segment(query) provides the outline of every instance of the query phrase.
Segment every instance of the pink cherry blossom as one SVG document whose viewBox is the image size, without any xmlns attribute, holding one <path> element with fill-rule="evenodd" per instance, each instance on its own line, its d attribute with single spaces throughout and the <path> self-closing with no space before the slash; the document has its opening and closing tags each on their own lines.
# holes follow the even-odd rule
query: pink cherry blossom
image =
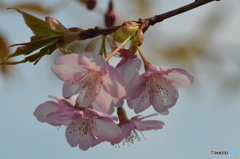
<svg viewBox="0 0 240 159">
<path fill-rule="evenodd" d="M 133 77 L 137 76 L 139 74 L 140 66 L 141 68 L 141 63 L 140 59 L 136 58 L 131 59 L 127 60 L 124 64 L 119 67 L 117 67 L 117 69 L 119 73 L 123 79 L 125 83 L 129 83 Z"/>
<path fill-rule="evenodd" d="M 103 57 L 99 55 L 95 55 L 92 53 L 82 53 L 79 55 L 75 54 L 65 55 L 60 57 L 56 59 L 55 64 L 52 68 L 52 70 L 60 80 L 64 81 L 63 90 L 63 97 L 68 98 L 75 94 L 80 93 L 77 99 L 77 101 L 80 107 L 87 107 L 95 101 L 99 106 L 99 107 L 105 111 L 108 111 L 113 104 L 115 98 L 121 98 L 127 95 L 124 86 L 124 82 L 121 77 L 116 70 L 116 69 L 109 65 L 105 62 Z"/>
<path fill-rule="evenodd" d="M 118 111 L 119 121 L 120 119 L 119 127 L 121 128 L 122 132 L 123 143 L 127 142 L 128 144 L 130 143 L 134 143 L 134 140 L 138 140 L 139 141 L 141 139 L 138 134 L 136 130 L 140 131 L 155 130 L 162 129 L 164 124 L 162 121 L 154 120 L 143 120 L 145 119 L 154 116 L 159 115 L 156 113 L 144 117 L 140 115 L 134 117 L 129 120 L 126 116 L 126 114 L 123 108 L 119 108 Z"/>
<path fill-rule="evenodd" d="M 127 97 L 128 95 L 127 103 L 130 108 L 134 109 L 135 113 L 139 113 L 143 111 L 152 105 L 157 112 L 161 114 L 169 114 L 168 109 L 174 106 L 179 96 L 178 89 L 179 88 L 185 87 L 192 84 L 194 79 L 192 75 L 186 71 L 182 69 L 175 68 L 157 67 L 152 67 L 144 73 L 133 78 L 127 86 Z"/>
<path fill-rule="evenodd" d="M 34 114 L 40 122 L 46 122 L 54 126 L 58 126 L 65 125 L 67 126 L 65 135 L 68 142 L 71 147 L 79 146 L 80 149 L 85 150 L 98 144 L 104 141 L 107 141 L 113 144 L 119 143 L 121 140 L 121 130 L 114 122 L 112 117 L 108 115 L 98 111 L 88 108 L 81 108 L 76 105 L 73 105 L 74 101 L 74 98 L 71 98 L 68 100 L 56 98 L 58 102 L 49 101 L 39 105 L 35 111 Z"/>
</svg>

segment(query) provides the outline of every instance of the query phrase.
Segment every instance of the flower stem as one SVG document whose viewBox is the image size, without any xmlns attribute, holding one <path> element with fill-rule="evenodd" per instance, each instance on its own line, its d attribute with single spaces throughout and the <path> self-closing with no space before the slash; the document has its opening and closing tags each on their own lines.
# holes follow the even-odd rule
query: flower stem
<svg viewBox="0 0 240 159">
<path fill-rule="evenodd" d="M 151 68 L 153 67 L 152 64 L 147 61 L 142 52 L 140 48 L 138 46 L 137 49 L 141 57 L 144 64 L 145 71 L 146 71 Z"/>
<path fill-rule="evenodd" d="M 103 56 L 105 59 L 107 57 L 106 46 L 105 45 L 106 37 L 104 36 L 102 36 L 102 41 L 101 48 L 99 52 L 99 55 Z"/>
<path fill-rule="evenodd" d="M 126 113 L 125 109 L 122 107 L 118 108 L 117 109 L 117 113 L 119 120 L 119 124 L 123 124 L 128 122 L 129 120 Z"/>
<path fill-rule="evenodd" d="M 127 42 L 131 39 L 133 34 L 131 34 L 127 37 L 129 38 L 126 38 L 124 42 L 115 49 L 112 53 L 108 55 L 109 56 L 105 58 L 105 62 L 109 62 L 107 61 L 118 52 Z"/>
</svg>

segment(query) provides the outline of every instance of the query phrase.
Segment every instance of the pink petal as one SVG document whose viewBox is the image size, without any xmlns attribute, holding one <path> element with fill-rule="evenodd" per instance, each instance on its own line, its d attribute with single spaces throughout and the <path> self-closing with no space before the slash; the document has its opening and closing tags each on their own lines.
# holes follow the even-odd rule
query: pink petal
<svg viewBox="0 0 240 159">
<path fill-rule="evenodd" d="M 97 96 L 96 95 L 96 99 L 95 101 L 98 105 L 103 111 L 108 112 L 112 105 L 113 105 L 113 101 L 114 99 L 110 94 L 106 92 L 104 88 L 101 88 Z"/>
<path fill-rule="evenodd" d="M 103 140 L 93 137 L 89 132 L 88 134 L 81 137 L 79 143 L 79 148 L 83 150 L 87 150 L 88 148 L 93 147 L 98 144 L 102 142 L 103 142 Z"/>
<path fill-rule="evenodd" d="M 85 109 L 84 114 L 86 114 L 90 117 L 88 119 L 93 116 L 96 116 L 96 118 L 107 118 L 111 119 L 112 117 L 107 114 L 103 113 L 103 112 L 92 109 L 87 109 L 89 108 Z"/>
<path fill-rule="evenodd" d="M 159 69 L 163 72 L 164 72 L 163 78 L 164 76 L 165 78 L 170 80 L 172 85 L 176 88 L 181 88 L 186 87 L 192 84 L 194 80 L 194 78 L 190 73 L 185 70 L 177 68 L 173 68 L 159 67 L 161 68 L 157 68 Z"/>
<path fill-rule="evenodd" d="M 163 128 L 164 123 L 162 121 L 154 120 L 148 120 L 144 121 L 138 120 L 134 120 L 135 125 L 137 130 L 141 131 L 150 130 L 155 130 Z"/>
<path fill-rule="evenodd" d="M 121 130 L 111 119 L 107 118 L 97 118 L 93 121 L 95 121 L 95 126 L 92 131 L 93 131 L 93 134 L 99 138 L 110 142 L 113 144 L 119 143 L 122 139 L 121 134 Z"/>
<path fill-rule="evenodd" d="M 54 112 L 50 113 L 49 113 L 47 117 L 53 120 L 54 122 L 59 124 L 60 125 L 67 125 L 69 124 L 78 118 L 80 114 L 80 111 L 78 111 L 68 107 L 68 106 L 65 105 L 61 107 L 61 108 Z"/>
<path fill-rule="evenodd" d="M 158 85 L 161 85 L 161 89 L 157 91 L 154 90 L 150 92 L 150 101 L 154 108 L 158 113 L 164 114 L 168 114 L 168 110 L 166 109 L 170 108 L 175 105 L 177 100 L 179 96 L 178 92 L 174 87 L 170 86 L 162 81 L 159 81 Z"/>
<path fill-rule="evenodd" d="M 47 101 L 49 102 L 46 102 L 42 104 L 41 104 L 35 109 L 34 114 L 38 121 L 42 122 L 46 122 L 54 126 L 59 126 L 59 124 L 54 122 L 52 119 L 47 117 L 47 115 L 58 110 L 60 107 L 57 103 L 52 101 Z"/>
<path fill-rule="evenodd" d="M 151 105 L 149 97 L 149 91 L 150 90 L 146 89 L 139 95 L 139 97 L 135 99 L 128 99 L 127 102 L 129 107 L 134 109 L 135 114 L 136 113 L 139 113 L 147 109 Z"/>
<path fill-rule="evenodd" d="M 79 84 L 68 83 L 70 82 L 65 82 L 63 86 L 62 92 L 64 97 L 67 98 L 68 98 L 74 95 L 75 94 L 79 93 L 81 89 L 81 86 L 77 85 Z"/>
<path fill-rule="evenodd" d="M 134 99 L 139 97 L 146 88 L 146 78 L 142 75 L 137 75 L 139 76 L 135 76 L 129 83 L 126 88 L 127 90 L 127 97 L 130 99 Z"/>
<path fill-rule="evenodd" d="M 70 55 L 66 55 L 58 57 L 55 61 L 55 66 L 54 64 L 51 68 L 52 70 L 59 79 L 63 81 L 70 81 L 74 79 L 74 75 L 75 77 L 77 73 L 78 74 L 84 71 L 85 71 L 78 63 L 78 56 L 80 55 L 74 54 L 68 54 Z"/>
<path fill-rule="evenodd" d="M 124 98 L 118 99 L 120 98 L 115 98 L 113 99 L 114 105 L 114 106 L 118 108 L 123 106 L 124 102 Z"/>
<path fill-rule="evenodd" d="M 140 59 L 136 58 L 132 58 L 134 59 L 130 59 L 121 66 L 117 68 L 117 69 L 119 73 L 122 77 L 125 82 L 128 83 L 129 83 L 132 78 L 139 74 L 139 70 L 141 65 L 141 63 Z"/>
<path fill-rule="evenodd" d="M 93 103 L 93 100 L 94 102 L 99 93 L 100 85 L 97 83 L 92 86 L 86 87 L 88 88 L 82 87 L 81 86 L 82 90 L 81 88 L 80 93 L 77 99 L 77 103 L 78 103 L 80 107 L 87 107 Z"/>
<path fill-rule="evenodd" d="M 151 114 L 147 116 L 142 116 L 137 118 L 138 120 L 142 120 L 147 118 L 159 115 L 158 113 L 155 113 Z"/>
<path fill-rule="evenodd" d="M 90 128 L 88 132 L 87 130 L 84 132 L 79 130 L 82 130 L 85 122 L 86 121 L 80 118 L 75 122 L 68 125 L 68 126 L 65 133 L 66 138 L 70 146 L 74 147 L 78 145 L 79 143 L 79 148 L 83 150 L 87 150 L 87 149 L 96 145 L 102 142 L 103 141 L 99 139 L 95 139 L 90 133 Z"/>
<path fill-rule="evenodd" d="M 123 81 L 121 76 L 118 73 L 116 69 L 109 65 L 106 65 L 105 67 L 107 72 L 106 74 L 102 76 L 102 79 L 103 85 L 108 91 L 111 95 L 112 97 L 116 97 L 121 98 L 125 96 L 126 96 L 126 91 L 124 87 L 124 81 Z"/>
<path fill-rule="evenodd" d="M 99 55 L 96 55 L 92 53 L 81 53 L 78 58 L 78 60 L 79 64 L 84 66 L 86 68 L 91 69 L 97 71 L 99 71 L 101 67 L 105 64 L 107 63 L 105 62 L 103 57 Z"/>
<path fill-rule="evenodd" d="M 78 130 L 79 125 L 75 122 L 72 123 L 67 126 L 67 128 L 65 134 L 67 141 L 71 147 L 76 147 L 78 145 L 80 138 L 79 132 L 75 130 Z"/>
</svg>

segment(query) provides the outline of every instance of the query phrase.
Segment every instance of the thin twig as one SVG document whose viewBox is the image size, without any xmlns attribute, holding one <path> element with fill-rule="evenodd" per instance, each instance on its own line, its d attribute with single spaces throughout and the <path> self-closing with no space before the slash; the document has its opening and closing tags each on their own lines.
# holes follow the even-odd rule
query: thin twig
<svg viewBox="0 0 240 159">
<path fill-rule="evenodd" d="M 171 11 L 167 12 L 163 14 L 157 15 L 150 18 L 144 19 L 149 22 L 149 25 L 153 25 L 166 19 L 188 11 L 203 5 L 213 1 L 217 1 L 215 0 L 198 0 L 194 2 L 184 6 Z"/>
<path fill-rule="evenodd" d="M 218 0 L 197 0 L 189 4 L 171 11 L 158 15 L 156 15 L 152 17 L 144 19 L 146 25 L 143 30 L 144 32 L 151 26 L 164 20 L 177 15 L 188 11 L 201 6 L 208 3 L 215 1 L 220 1 Z M 96 36 L 103 35 L 107 35 L 112 33 L 116 31 L 117 29 L 121 28 L 121 25 L 117 26 L 115 26 L 103 28 L 98 27 L 92 28 L 85 30 L 80 31 L 78 40 L 83 40 L 96 37 Z"/>
</svg>

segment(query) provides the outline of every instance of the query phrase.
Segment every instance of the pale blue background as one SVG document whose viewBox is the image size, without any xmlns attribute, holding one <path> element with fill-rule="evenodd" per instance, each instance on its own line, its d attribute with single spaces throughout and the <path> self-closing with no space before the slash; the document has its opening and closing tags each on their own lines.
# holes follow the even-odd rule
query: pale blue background
<svg viewBox="0 0 240 159">
<path fill-rule="evenodd" d="M 218 158 L 231 159 L 240 158 L 240 154 L 231 156 L 211 156 L 209 151 L 236 151 L 240 153 L 240 118 L 239 114 L 240 110 L 240 95 L 239 90 L 227 89 L 223 88 L 224 84 L 220 83 L 222 77 L 226 81 L 225 85 L 232 82 L 229 75 L 236 75 L 237 79 L 240 74 L 239 67 L 240 59 L 239 55 L 240 51 L 240 38 L 239 0 L 223 0 L 219 2 L 214 2 L 190 12 L 171 18 L 149 29 L 145 36 L 146 44 L 157 43 L 158 38 L 166 37 L 179 39 L 189 37 L 202 18 L 206 16 L 210 11 L 220 7 L 223 12 L 227 10 L 229 13 L 225 23 L 221 26 L 212 40 L 212 46 L 209 50 L 213 49 L 217 50 L 217 56 L 222 57 L 228 65 L 222 65 L 218 63 L 208 64 L 200 60 L 196 62 L 197 69 L 186 68 L 194 74 L 195 78 L 195 82 L 193 86 L 180 90 L 180 97 L 176 105 L 171 109 L 169 116 L 159 116 L 155 118 L 166 122 L 163 130 L 155 131 L 143 132 L 146 139 L 129 146 L 120 144 L 120 148 L 116 148 L 107 143 L 101 144 L 85 152 L 77 148 L 71 148 L 68 144 L 65 138 L 65 127 L 57 128 L 44 123 L 39 123 L 33 115 L 33 112 L 38 105 L 48 100 L 47 95 L 61 95 L 61 89 L 62 83 L 51 73 L 50 68 L 54 58 L 45 58 L 35 67 L 28 63 L 19 65 L 14 68 L 13 75 L 6 79 L 0 77 L 0 159 L 68 159 L 85 158 L 144 159 L 148 158 L 165 159 L 205 159 Z M 79 26 L 85 29 L 97 25 L 104 25 L 93 20 L 97 18 L 102 19 L 100 15 L 105 9 L 107 0 L 100 0 L 99 8 L 96 13 L 91 13 L 73 1 L 65 4 L 69 5 L 51 16 L 61 21 L 67 27 Z M 8 38 L 9 44 L 27 42 L 32 34 L 30 30 L 26 27 L 22 19 L 21 15 L 12 10 L 0 10 L 0 32 Z M 151 0 L 153 13 L 158 14 L 181 6 L 190 2 L 189 0 L 182 0 L 181 3 L 171 0 L 167 0 L 157 1 Z M 125 14 L 131 10 L 131 5 L 127 6 L 127 0 L 117 1 L 116 4 L 117 14 L 120 14 L 118 21 L 135 20 L 140 17 L 134 14 Z M 43 2 L 46 6 L 54 1 L 46 0 Z M 153 113 L 152 109 L 142 114 L 146 115 Z M 45 16 L 32 12 L 31 13 L 42 18 Z M 147 53 L 147 47 L 143 45 L 143 50 Z M 226 75 L 222 70 L 228 70 Z M 163 64 L 154 62 L 159 66 Z M 240 85 L 238 81 L 235 86 Z M 147 54 L 151 54 L 150 50 Z"/>
</svg>

